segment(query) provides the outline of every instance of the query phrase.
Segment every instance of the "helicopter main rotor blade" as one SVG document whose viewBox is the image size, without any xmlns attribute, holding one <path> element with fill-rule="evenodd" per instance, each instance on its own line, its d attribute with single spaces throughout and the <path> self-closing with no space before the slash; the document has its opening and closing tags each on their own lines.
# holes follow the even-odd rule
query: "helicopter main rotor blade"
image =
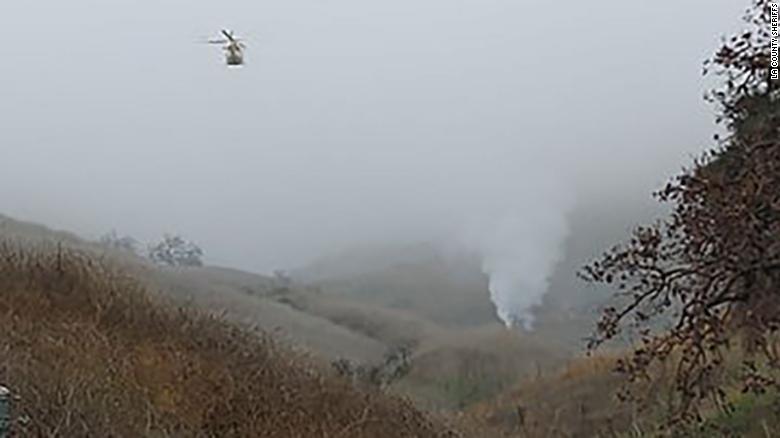
<svg viewBox="0 0 780 438">
<path fill-rule="evenodd" d="M 229 31 L 223 29 L 221 33 L 231 41 L 234 41 L 234 38 L 231 32 L 227 32 Z"/>
</svg>

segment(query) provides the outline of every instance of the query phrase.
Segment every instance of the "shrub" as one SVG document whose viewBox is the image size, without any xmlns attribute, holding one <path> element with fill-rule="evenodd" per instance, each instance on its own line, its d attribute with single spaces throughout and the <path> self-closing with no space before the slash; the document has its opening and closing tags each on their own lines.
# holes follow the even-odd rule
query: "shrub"
<svg viewBox="0 0 780 438">
<path fill-rule="evenodd" d="M 177 235 L 170 235 L 166 234 L 161 241 L 149 247 L 148 258 L 158 265 L 165 265 L 173 267 L 195 267 L 203 265 L 202 260 L 203 252 L 201 248 L 192 242 L 188 241 Z"/>
</svg>

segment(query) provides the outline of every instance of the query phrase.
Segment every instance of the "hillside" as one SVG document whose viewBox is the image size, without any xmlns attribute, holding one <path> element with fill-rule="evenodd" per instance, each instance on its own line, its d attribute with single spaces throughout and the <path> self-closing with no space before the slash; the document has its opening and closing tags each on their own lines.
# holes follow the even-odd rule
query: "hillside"
<svg viewBox="0 0 780 438">
<path fill-rule="evenodd" d="M 376 289 L 378 300 L 366 300 L 354 289 L 341 293 L 329 288 L 327 279 L 309 286 L 297 284 L 281 285 L 274 278 L 226 268 L 208 266 L 194 269 L 158 268 L 131 254 L 114 252 L 70 234 L 4 217 L 1 223 L 4 237 L 35 243 L 58 242 L 117 260 L 149 289 L 180 304 L 190 305 L 248 328 L 257 328 L 317 362 L 325 364 L 342 357 L 361 364 L 375 364 L 381 361 L 384 354 L 400 346 L 411 347 L 412 372 L 390 388 L 391 392 L 411 398 L 425 407 L 455 409 L 492 396 L 523 377 L 532 374 L 541 363 L 547 367 L 563 363 L 566 355 L 554 341 L 544 340 L 532 334 L 512 333 L 496 322 L 483 277 L 474 260 L 464 256 L 454 257 L 439 253 L 428 244 L 402 250 L 385 249 L 369 263 L 355 264 L 353 271 L 341 275 L 361 275 L 373 286 L 377 266 L 396 266 L 379 274 L 386 282 Z M 389 305 L 386 300 L 397 290 L 414 299 L 412 308 L 402 309 Z M 468 322 L 456 315 L 467 315 L 471 306 L 478 309 Z M 460 295 L 460 299 L 448 300 L 448 292 Z M 388 258 L 394 253 L 405 260 Z M 406 275 L 409 270 L 415 271 L 417 275 Z"/>
<path fill-rule="evenodd" d="M 170 296 L 181 302 L 188 302 L 248 327 L 256 327 L 272 333 L 289 344 L 328 360 L 332 360 L 342 357 L 363 361 L 378 360 L 385 351 L 385 346 L 379 341 L 334 323 L 326 318 L 300 310 L 278 301 L 275 297 L 268 296 L 274 291 L 270 278 L 243 272 L 210 267 L 195 269 L 170 269 L 154 270 L 147 275 L 147 280 Z"/>
<path fill-rule="evenodd" d="M 384 353 L 385 347 L 380 343 L 332 323 L 326 319 L 296 310 L 273 299 L 265 299 L 275 286 L 272 278 L 227 268 L 207 267 L 196 269 L 159 268 L 136 256 L 125 252 L 108 250 L 99 244 L 88 241 L 70 233 L 0 215 L 0 238 L 23 242 L 27 244 L 58 243 L 92 252 L 118 261 L 149 288 L 177 301 L 194 305 L 247 327 L 257 327 L 268 332 L 273 332 L 275 337 L 282 339 L 304 351 L 309 351 L 326 358 L 346 357 L 363 361 L 377 360 Z"/>
<path fill-rule="evenodd" d="M 434 242 L 429 243 L 364 246 L 332 254 L 292 273 L 296 281 L 312 285 L 321 290 L 323 299 L 388 310 L 424 321 L 429 330 L 431 326 L 450 332 L 480 330 L 498 325 L 499 321 L 488 292 L 488 279 L 482 271 L 480 258 L 468 250 Z M 564 245 L 562 256 L 549 275 L 549 287 L 541 305 L 534 309 L 536 323 L 532 333 L 522 333 L 527 337 L 543 340 L 551 349 L 575 354 L 581 352 L 584 346 L 583 338 L 591 332 L 600 309 L 612 298 L 611 288 L 590 286 L 577 277 L 577 272 L 600 251 L 613 245 L 638 224 L 651 221 L 662 213 L 649 195 L 646 199 L 624 198 L 579 204 L 568 216 L 570 231 Z"/>
<path fill-rule="evenodd" d="M 664 429 L 668 419 L 668 405 L 673 398 L 671 377 L 675 371 L 672 365 L 654 367 L 652 380 L 644 380 L 631 387 L 635 394 L 643 398 L 644 402 L 621 402 L 619 396 L 626 382 L 624 377 L 614 371 L 620 354 L 604 353 L 600 356 L 579 358 L 571 361 L 560 371 L 523 380 L 499 396 L 472 406 L 465 413 L 465 423 L 480 426 L 484 436 L 514 438 L 539 437 L 664 437 L 668 436 L 700 438 L 723 437 L 767 438 L 780 435 L 780 393 L 774 389 L 758 395 L 743 391 L 738 381 L 740 354 L 733 351 L 728 360 L 730 371 L 733 377 L 726 388 L 726 405 L 720 407 L 709 400 L 705 403 L 702 422 L 677 429 L 676 434 Z"/>
<path fill-rule="evenodd" d="M 566 252 L 550 278 L 550 291 L 542 306 L 537 309 L 537 328 L 532 332 L 509 331 L 498 322 L 487 289 L 487 280 L 474 253 L 432 243 L 362 247 L 329 256 L 292 274 L 292 284 L 280 284 L 277 278 L 220 267 L 207 266 L 194 269 L 158 268 L 133 255 L 111 252 L 110 257 L 119 258 L 150 288 L 179 303 L 192 305 L 248 328 L 256 327 L 324 365 L 342 357 L 361 364 L 378 364 L 385 353 L 400 346 L 411 347 L 411 372 L 388 388 L 393 393 L 412 398 L 418 405 L 436 409 L 460 410 L 510 389 L 518 381 L 540 374 L 552 374 L 583 349 L 582 338 L 590 332 L 597 307 L 606 300 L 607 292 L 588 290 L 573 274 L 590 257 L 592 247 L 607 247 L 627 228 L 640 219 L 633 219 L 638 208 L 627 208 L 604 217 L 601 206 L 583 205 L 571 215 L 572 231 L 566 245 Z M 67 233 L 54 231 L 38 225 L 3 218 L 0 223 L 3 235 L 35 241 L 48 240 L 59 241 L 100 253 L 106 249 Z"/>
<path fill-rule="evenodd" d="M 436 243 L 423 243 L 419 244 L 372 246 L 358 247 L 323 258 L 293 273 L 296 280 L 317 285 L 326 294 L 376 306 L 400 310 L 449 328 L 475 327 L 498 322 L 495 309 L 490 300 L 488 289 L 488 280 L 481 270 L 479 258 L 463 249 L 447 249 Z"/>
<path fill-rule="evenodd" d="M 550 274 L 548 291 L 543 300 L 542 305 L 535 310 L 537 324 L 535 330 L 543 338 L 559 342 L 569 350 L 579 354 L 585 345 L 584 340 L 593 330 L 601 309 L 613 299 L 614 290 L 608 287 L 586 284 L 582 279 L 577 277 L 577 273 L 599 253 L 619 242 L 635 227 L 643 223 L 651 222 L 663 214 L 663 210 L 649 196 L 643 199 L 629 198 L 608 199 L 579 204 L 569 215 L 570 232 L 564 244 L 564 255 Z"/>
<path fill-rule="evenodd" d="M 428 418 L 404 401 L 353 388 L 345 382 L 321 375 L 316 366 L 268 337 L 244 330 L 192 308 L 176 308 L 148 290 L 112 260 L 89 251 L 61 244 L 27 243 L 3 237 L 0 241 L 0 346 L 0 383 L 10 388 L 17 397 L 13 410 L 13 429 L 16 434 L 38 436 L 217 436 L 307 437 L 322 436 L 390 437 L 456 436 L 437 421 Z"/>
<path fill-rule="evenodd" d="M 321 365 L 342 357 L 363 364 L 377 364 L 386 352 L 400 346 L 411 347 L 411 371 L 388 389 L 392 393 L 410 398 L 420 407 L 458 411 L 483 402 L 512 388 L 519 381 L 540 375 L 551 376 L 581 349 L 581 336 L 591 328 L 591 314 L 582 310 L 600 298 L 583 295 L 581 285 L 569 279 L 567 269 L 580 263 L 585 254 L 583 241 L 598 235 L 609 223 L 581 212 L 577 217 L 577 233 L 570 238 L 569 250 L 554 274 L 551 285 L 557 287 L 538 311 L 538 329 L 533 332 L 510 331 L 497 322 L 487 291 L 487 282 L 477 259 L 468 253 L 445 250 L 433 244 L 363 248 L 325 259 L 313 266 L 294 273 L 292 284 L 280 284 L 279 279 L 221 267 L 181 268 L 158 268 L 133 255 L 112 252 L 75 236 L 7 218 L 0 222 L 6 236 L 31 242 L 51 242 L 64 240 L 69 245 L 117 259 L 148 288 L 177 303 L 193 306 L 248 328 L 258 328 Z"/>
<path fill-rule="evenodd" d="M 276 278 L 213 266 L 191 269 L 159 269 L 134 256 L 111 251 L 72 234 L 0 216 L 0 293 L 5 294 L 0 306 L 0 331 L 11 334 L 1 339 L 0 381 L 22 397 L 14 415 L 29 420 L 22 431 L 34 435 L 60 430 L 79 437 L 88 429 L 123 436 L 175 433 L 195 436 L 329 436 L 454 436 L 439 421 L 431 419 L 416 409 L 445 410 L 458 415 L 458 428 L 476 437 L 594 436 L 653 432 L 663 420 L 664 386 L 657 387 L 657 404 L 643 411 L 616 402 L 620 381 L 611 356 L 570 360 L 581 350 L 581 339 L 591 328 L 592 316 L 609 291 L 585 288 L 570 272 L 585 261 L 594 245 L 604 247 L 634 224 L 627 213 L 602 217 L 596 207 L 580 209 L 572 219 L 573 229 L 564 257 L 552 275 L 550 292 L 537 312 L 538 329 L 531 333 L 505 330 L 485 308 L 470 320 L 445 317 L 486 299 L 477 261 L 464 255 L 456 257 L 429 245 L 372 250 L 372 257 L 334 257 L 306 273 L 307 283 L 281 284 Z M 385 352 L 397 345 L 412 347 L 411 372 L 387 388 L 391 394 L 409 398 L 414 404 L 355 387 L 331 375 L 327 362 L 341 357 L 367 364 L 377 363 Z M 706 426 L 734 432 L 735 436 L 763 436 L 779 427 L 771 408 L 777 396 L 747 397 L 735 389 L 730 397 L 736 408 L 731 416 L 712 410 Z M 399 291 L 414 303 L 404 308 L 389 301 Z M 461 299 L 446 300 L 451 287 Z M 721 436 L 705 430 L 697 436 Z M 301 412 L 319 412 L 305 418 Z M 327 424 L 315 418 L 331 418 Z"/>
</svg>

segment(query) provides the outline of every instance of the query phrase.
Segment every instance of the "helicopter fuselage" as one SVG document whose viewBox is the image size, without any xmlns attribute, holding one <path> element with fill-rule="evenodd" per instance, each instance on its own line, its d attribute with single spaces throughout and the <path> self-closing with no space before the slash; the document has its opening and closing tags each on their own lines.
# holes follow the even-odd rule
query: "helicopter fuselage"
<svg viewBox="0 0 780 438">
<path fill-rule="evenodd" d="M 243 52 L 240 46 L 236 44 L 230 44 L 225 47 L 226 64 L 230 66 L 238 66 L 243 65 L 244 61 L 243 56 Z"/>
<path fill-rule="evenodd" d="M 239 53 L 232 53 L 228 52 L 227 54 L 226 52 L 226 61 L 227 65 L 232 66 L 238 66 L 243 65 L 243 56 Z"/>
</svg>

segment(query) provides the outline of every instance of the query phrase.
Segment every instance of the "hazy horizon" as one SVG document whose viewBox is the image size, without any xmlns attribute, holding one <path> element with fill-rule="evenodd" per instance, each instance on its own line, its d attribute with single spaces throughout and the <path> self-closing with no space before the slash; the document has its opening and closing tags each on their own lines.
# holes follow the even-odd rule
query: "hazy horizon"
<svg viewBox="0 0 780 438">
<path fill-rule="evenodd" d="M 233 1 L 214 3 L 75 0 L 70 2 L 34 1 L 0 6 L 0 69 L 0 145 L 0 212 L 95 237 L 112 229 L 148 242 L 169 231 L 199 242 L 211 263 L 262 272 L 298 266 L 324 254 L 357 244 L 451 236 L 484 252 L 487 272 L 499 266 L 522 266 L 499 282 L 532 289 L 544 288 L 543 272 L 555 261 L 567 232 L 566 215 L 575 204 L 602 197 L 644 197 L 709 144 L 714 129 L 712 108 L 701 98 L 708 86 L 701 76 L 701 63 L 718 47 L 720 35 L 740 28 L 741 3 L 732 1 L 644 2 L 445 1 L 368 3 L 354 0 L 271 2 Z M 219 48 L 200 43 L 225 27 L 248 39 L 246 67 L 226 69 Z M 511 306 L 528 306 L 524 297 Z"/>
</svg>

